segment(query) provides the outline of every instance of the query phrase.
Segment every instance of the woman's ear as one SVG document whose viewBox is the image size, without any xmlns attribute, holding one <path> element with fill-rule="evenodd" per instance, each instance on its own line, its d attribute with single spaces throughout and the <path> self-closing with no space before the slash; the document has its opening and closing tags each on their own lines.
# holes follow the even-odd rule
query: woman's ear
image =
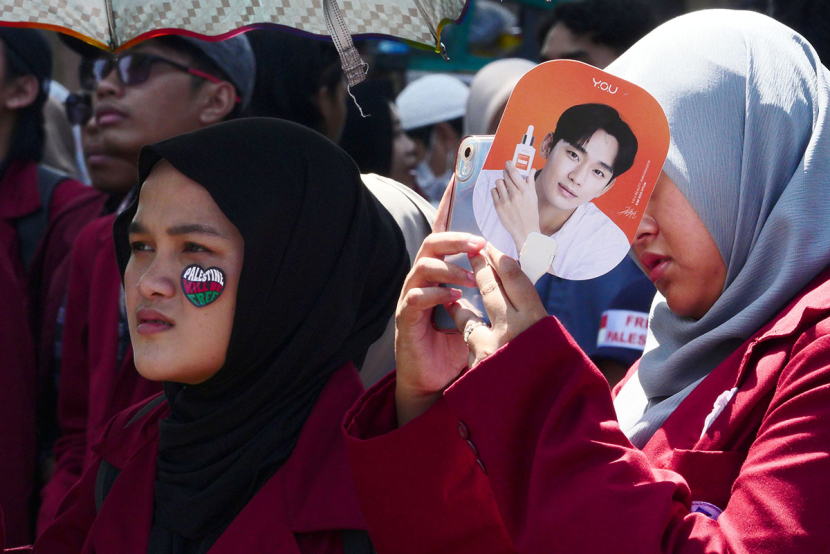
<svg viewBox="0 0 830 554">
<path fill-rule="evenodd" d="M 235 88 L 230 82 L 223 81 L 218 83 L 205 83 L 202 88 L 203 94 L 205 94 L 202 110 L 199 116 L 200 122 L 206 126 L 223 121 L 233 110 L 236 105 L 237 94 Z"/>
<path fill-rule="evenodd" d="M 33 75 L 25 75 L 8 80 L 5 84 L 2 91 L 2 103 L 4 108 L 8 110 L 18 110 L 23 109 L 33 104 L 37 98 L 40 84 L 37 78 Z"/>
<path fill-rule="evenodd" d="M 545 136 L 541 143 L 539 148 L 540 154 L 543 159 L 547 159 L 551 152 L 553 147 L 553 133 L 549 131 Z"/>
</svg>

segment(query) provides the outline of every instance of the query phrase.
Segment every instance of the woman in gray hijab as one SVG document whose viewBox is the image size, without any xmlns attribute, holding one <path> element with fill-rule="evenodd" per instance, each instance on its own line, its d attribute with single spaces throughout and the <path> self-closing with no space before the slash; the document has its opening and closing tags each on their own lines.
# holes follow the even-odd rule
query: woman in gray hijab
<svg viewBox="0 0 830 554">
<path fill-rule="evenodd" d="M 635 238 L 633 253 L 660 293 L 652 306 L 645 354 L 611 395 L 601 376 L 554 318 L 543 318 L 540 301 L 514 261 L 490 249 L 486 264 L 480 238 L 447 233 L 428 238 L 406 282 L 397 311 L 397 371 L 368 392 L 346 416 L 350 455 L 363 510 L 377 551 L 409 552 L 760 553 L 830 552 L 826 505 L 830 491 L 830 175 L 830 75 L 808 43 L 793 31 L 760 14 L 717 10 L 697 12 L 664 24 L 630 49 L 607 70 L 646 89 L 661 103 L 669 121 L 672 140 L 667 162 Z M 440 259 L 454 252 L 468 252 L 492 322 L 489 328 L 454 302 L 457 293 L 433 284 L 465 285 L 471 276 Z M 427 328 L 429 309 L 441 303 L 449 305 L 462 335 L 442 337 Z"/>
<path fill-rule="evenodd" d="M 477 72 L 471 83 L 464 122 L 464 135 L 480 135 L 495 134 L 509 98 L 513 89 L 524 74 L 537 65 L 528 60 L 519 58 L 508 58 L 491 62 Z"/>
</svg>

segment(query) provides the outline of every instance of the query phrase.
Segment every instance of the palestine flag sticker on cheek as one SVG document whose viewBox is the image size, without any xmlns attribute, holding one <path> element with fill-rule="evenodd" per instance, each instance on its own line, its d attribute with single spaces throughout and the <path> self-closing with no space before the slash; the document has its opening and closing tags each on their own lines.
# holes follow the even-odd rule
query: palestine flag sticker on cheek
<svg viewBox="0 0 830 554">
<path fill-rule="evenodd" d="M 184 294 L 191 303 L 198 308 L 204 307 L 212 303 L 220 296 L 224 289 L 225 281 L 225 274 L 221 269 L 214 267 L 205 269 L 195 263 L 186 267 L 183 272 L 181 278 L 181 284 Z"/>
</svg>

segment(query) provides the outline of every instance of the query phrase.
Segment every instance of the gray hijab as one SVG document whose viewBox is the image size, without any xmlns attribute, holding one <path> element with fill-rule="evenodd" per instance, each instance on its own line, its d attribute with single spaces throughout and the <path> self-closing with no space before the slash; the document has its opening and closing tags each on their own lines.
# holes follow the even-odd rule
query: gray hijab
<svg viewBox="0 0 830 554">
<path fill-rule="evenodd" d="M 492 120 L 506 104 L 514 88 L 522 76 L 537 65 L 528 60 L 519 58 L 508 58 L 491 62 L 477 72 L 471 83 L 464 122 L 464 135 L 488 135 Z"/>
<path fill-rule="evenodd" d="M 637 372 L 614 400 L 620 424 L 635 446 L 642 448 L 671 413 L 704 377 L 776 314 L 830 262 L 830 77 L 810 44 L 792 30 L 759 13 L 709 9 L 673 19 L 643 38 L 606 70 L 648 90 L 662 105 L 670 124 L 671 144 L 664 170 L 690 202 L 712 236 L 724 260 L 728 272 L 722 295 L 704 317 L 698 321 L 674 315 L 659 294 L 651 308 L 648 340 Z"/>
</svg>

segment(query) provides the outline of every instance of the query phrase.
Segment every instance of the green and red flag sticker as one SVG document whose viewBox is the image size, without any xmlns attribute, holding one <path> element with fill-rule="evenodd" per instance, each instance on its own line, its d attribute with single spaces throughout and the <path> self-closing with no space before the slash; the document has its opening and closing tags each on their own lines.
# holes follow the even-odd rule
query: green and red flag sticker
<svg viewBox="0 0 830 554">
<path fill-rule="evenodd" d="M 184 294 L 191 303 L 198 308 L 204 307 L 212 303 L 220 296 L 224 289 L 225 283 L 225 274 L 220 268 L 214 267 L 206 269 L 197 264 L 191 264 L 184 269 L 181 278 L 181 284 Z"/>
</svg>

